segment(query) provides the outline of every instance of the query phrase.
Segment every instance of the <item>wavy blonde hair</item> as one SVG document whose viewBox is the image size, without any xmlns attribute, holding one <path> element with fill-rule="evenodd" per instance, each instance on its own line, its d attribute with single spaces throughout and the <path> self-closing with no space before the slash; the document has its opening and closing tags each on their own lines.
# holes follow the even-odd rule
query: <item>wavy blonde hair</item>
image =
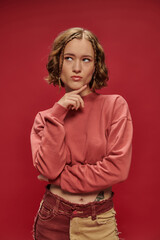
<svg viewBox="0 0 160 240">
<path fill-rule="evenodd" d="M 48 62 L 46 66 L 48 71 L 48 75 L 45 79 L 49 84 L 53 84 L 54 86 L 58 85 L 64 87 L 64 83 L 60 80 L 60 75 L 62 70 L 64 55 L 64 49 L 67 43 L 76 38 L 76 39 L 80 39 L 84 38 L 91 42 L 94 52 L 95 71 L 89 84 L 89 87 L 93 89 L 93 90 L 97 89 L 101 89 L 103 87 L 107 86 L 107 81 L 109 80 L 108 71 L 108 70 L 105 64 L 105 56 L 104 51 L 97 38 L 91 31 L 82 28 L 76 27 L 75 28 L 71 28 L 59 34 L 54 41 L 52 47 L 51 51 L 48 58 Z M 60 56 L 62 56 L 62 61 L 60 65 L 60 62 Z"/>
</svg>

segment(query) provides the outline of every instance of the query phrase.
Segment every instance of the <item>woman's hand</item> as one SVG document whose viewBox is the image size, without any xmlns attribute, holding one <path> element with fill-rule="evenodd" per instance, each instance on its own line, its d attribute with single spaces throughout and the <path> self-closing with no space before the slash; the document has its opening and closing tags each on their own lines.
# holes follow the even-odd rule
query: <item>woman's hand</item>
<svg viewBox="0 0 160 240">
<path fill-rule="evenodd" d="M 80 89 L 65 93 L 65 94 L 58 102 L 60 105 L 66 108 L 70 108 L 68 109 L 72 108 L 72 110 L 75 109 L 77 110 L 80 106 L 81 107 L 83 108 L 84 106 L 84 102 L 80 95 L 78 94 L 81 92 L 88 86 L 86 85 L 85 85 L 80 88 Z"/>
<path fill-rule="evenodd" d="M 42 175 L 38 175 L 38 177 L 37 178 L 42 181 L 48 181 L 48 179 Z"/>
</svg>

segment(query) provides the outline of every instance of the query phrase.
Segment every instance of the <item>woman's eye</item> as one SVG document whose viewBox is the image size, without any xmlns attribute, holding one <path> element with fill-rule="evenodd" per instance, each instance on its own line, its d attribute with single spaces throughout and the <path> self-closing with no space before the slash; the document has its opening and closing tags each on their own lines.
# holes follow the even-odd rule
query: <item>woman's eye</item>
<svg viewBox="0 0 160 240">
<path fill-rule="evenodd" d="M 71 61 L 72 61 L 72 57 L 65 57 L 66 60 Z"/>
<path fill-rule="evenodd" d="M 86 62 L 90 62 L 90 59 L 88 58 L 84 58 L 83 61 Z"/>
</svg>

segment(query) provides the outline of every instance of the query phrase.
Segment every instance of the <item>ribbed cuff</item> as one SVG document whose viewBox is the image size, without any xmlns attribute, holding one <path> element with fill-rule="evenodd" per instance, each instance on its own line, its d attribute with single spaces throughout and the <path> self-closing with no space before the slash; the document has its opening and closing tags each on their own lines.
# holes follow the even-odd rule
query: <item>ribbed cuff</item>
<svg viewBox="0 0 160 240">
<path fill-rule="evenodd" d="M 62 122 L 63 122 L 66 115 L 68 111 L 68 109 L 62 106 L 57 102 L 56 102 L 52 108 L 51 112 L 51 116 L 55 117 L 61 121 Z"/>
<path fill-rule="evenodd" d="M 52 184 L 57 185 L 55 186 L 60 186 L 61 179 L 60 176 L 58 177 L 54 180 L 52 180 L 48 179 L 49 183 Z"/>
</svg>

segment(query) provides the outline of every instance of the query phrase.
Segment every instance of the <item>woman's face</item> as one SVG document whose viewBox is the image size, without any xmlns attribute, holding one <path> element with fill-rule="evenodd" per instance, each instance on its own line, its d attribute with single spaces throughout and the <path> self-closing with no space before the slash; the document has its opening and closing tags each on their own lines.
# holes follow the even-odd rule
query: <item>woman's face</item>
<svg viewBox="0 0 160 240">
<path fill-rule="evenodd" d="M 83 95 L 85 95 L 91 92 L 90 88 L 89 87 L 89 83 L 91 80 L 95 69 L 94 58 L 94 51 L 91 42 L 84 38 L 82 39 L 74 39 L 69 42 L 65 47 L 64 52 L 64 59 L 61 74 L 61 79 L 65 86 L 66 93 L 67 92 L 81 88 L 83 85 L 87 84 L 87 88 L 83 91 Z"/>
</svg>

